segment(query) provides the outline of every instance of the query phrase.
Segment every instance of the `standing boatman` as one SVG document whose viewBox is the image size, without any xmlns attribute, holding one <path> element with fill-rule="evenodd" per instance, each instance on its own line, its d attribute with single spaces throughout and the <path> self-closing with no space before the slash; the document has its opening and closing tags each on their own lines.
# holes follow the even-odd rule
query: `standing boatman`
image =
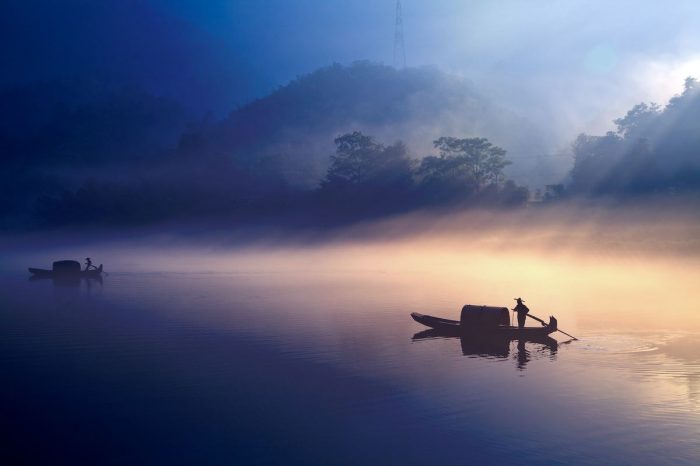
<svg viewBox="0 0 700 466">
<path fill-rule="evenodd" d="M 91 259 L 88 256 L 86 259 L 85 267 L 85 271 L 88 271 L 92 269 L 98 269 L 92 263 Z"/>
<path fill-rule="evenodd" d="M 523 300 L 520 297 L 515 299 L 517 303 L 513 310 L 513 311 L 517 312 L 518 328 L 524 328 L 525 324 L 526 317 L 530 309 L 525 305 Z"/>
</svg>

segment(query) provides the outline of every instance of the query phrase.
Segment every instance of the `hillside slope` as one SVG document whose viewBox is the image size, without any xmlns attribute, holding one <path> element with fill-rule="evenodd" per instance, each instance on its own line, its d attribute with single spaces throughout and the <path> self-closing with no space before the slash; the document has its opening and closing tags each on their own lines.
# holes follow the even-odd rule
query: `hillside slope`
<svg viewBox="0 0 700 466">
<path fill-rule="evenodd" d="M 508 151 L 508 156 L 513 162 L 508 174 L 520 182 L 534 184 L 556 181 L 556 176 L 537 166 L 539 155 L 546 153 L 546 144 L 534 126 L 523 118 L 493 104 L 464 79 L 432 68 L 409 68 L 401 70 L 367 62 L 358 62 L 348 66 L 334 64 L 298 78 L 268 95 L 234 111 L 218 127 L 215 138 L 219 149 L 250 161 L 264 160 L 275 165 L 295 184 L 315 185 L 326 170 L 329 156 L 333 150 L 333 139 L 343 133 L 359 130 L 389 144 L 399 139 L 405 142 L 415 157 L 423 157 L 432 150 L 432 141 L 441 136 L 485 137 Z"/>
</svg>

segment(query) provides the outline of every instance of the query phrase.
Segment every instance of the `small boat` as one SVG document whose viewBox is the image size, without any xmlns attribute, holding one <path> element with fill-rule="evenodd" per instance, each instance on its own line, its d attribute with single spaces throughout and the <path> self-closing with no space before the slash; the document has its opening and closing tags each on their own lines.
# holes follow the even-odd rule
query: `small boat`
<svg viewBox="0 0 700 466">
<path fill-rule="evenodd" d="M 73 277 L 82 277 L 87 278 L 100 277 L 103 272 L 103 265 L 101 264 L 98 268 L 87 270 L 81 270 L 80 262 L 69 260 L 64 260 L 60 261 L 55 261 L 52 266 L 52 269 L 28 268 L 29 272 L 34 276 L 40 278 Z"/>
<path fill-rule="evenodd" d="M 410 315 L 415 321 L 438 331 L 442 334 L 450 336 L 460 336 L 475 335 L 493 337 L 500 337 L 512 339 L 526 339 L 531 340 L 540 339 L 546 337 L 557 330 L 557 320 L 552 316 L 549 323 L 540 327 L 525 327 L 521 328 L 503 324 L 489 325 L 470 325 L 468 320 L 462 319 L 465 323 L 455 320 L 446 319 L 418 313 L 415 312 Z"/>
</svg>

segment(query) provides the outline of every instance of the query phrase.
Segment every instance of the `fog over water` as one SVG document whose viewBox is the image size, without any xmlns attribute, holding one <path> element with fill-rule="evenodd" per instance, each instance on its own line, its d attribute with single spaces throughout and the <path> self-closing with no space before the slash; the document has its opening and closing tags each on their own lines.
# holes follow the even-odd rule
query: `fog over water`
<svg viewBox="0 0 700 466">
<path fill-rule="evenodd" d="M 12 251 L 2 268 L 17 273 L 28 266 L 48 267 L 53 259 L 92 257 L 96 263 L 104 263 L 107 272 L 236 273 L 268 274 L 271 285 L 280 277 L 302 282 L 345 273 L 372 277 L 372 281 L 391 284 L 419 297 L 437 297 L 440 307 L 426 300 L 427 311 L 455 311 L 464 303 L 508 305 L 512 298 L 523 295 L 540 315 L 556 314 L 570 328 L 640 330 L 700 330 L 700 315 L 690 296 L 700 278 L 700 218 L 693 210 L 654 208 L 652 216 L 648 207 L 617 209 L 571 206 L 534 208 L 511 212 L 471 212 L 455 215 L 406 215 L 375 222 L 365 222 L 331 231 L 254 229 L 228 233 L 225 227 L 191 229 L 172 234 L 142 230 L 100 238 L 101 233 L 58 233 L 49 240 L 45 233 L 4 240 Z"/>
<path fill-rule="evenodd" d="M 696 464 L 700 457 L 700 316 L 693 298 L 700 276 L 697 214 L 660 208 L 652 218 L 642 209 L 531 208 L 515 213 L 472 212 L 458 216 L 412 215 L 320 233 L 301 230 L 285 234 L 259 230 L 234 237 L 222 227 L 172 235 L 141 230 L 114 236 L 92 231 L 5 238 L 6 259 L 2 264 L 0 323 L 3 329 L 0 364 L 8 378 L 1 391 L 4 412 L 15 427 L 8 437 L 8 456 L 73 463 L 83 461 L 231 464 L 351 464 L 380 462 L 464 464 L 465 458 L 480 464 Z M 539 318 L 556 315 L 561 329 L 580 338 L 578 342 L 556 333 L 557 345 L 514 340 L 484 347 L 466 338 L 428 338 L 408 314 L 418 312 L 456 319 L 463 303 L 511 306 L 519 295 Z M 48 267 L 54 259 L 82 259 L 88 255 L 108 271 L 101 283 L 91 280 L 68 284 L 46 280 L 28 281 L 25 266 Z M 30 438 L 38 438 L 43 448 L 25 450 Z"/>
<path fill-rule="evenodd" d="M 418 465 L 579 466 L 700 465 L 700 203 L 700 1 L 566 0 L 386 1 L 86 0 L 8 0 L 0 18 L 0 222 L 0 465 Z M 490 311 L 503 324 L 520 297 L 530 309 L 529 328 L 470 326 Z M 508 308 L 485 310 L 460 319 L 464 304 Z"/>
</svg>

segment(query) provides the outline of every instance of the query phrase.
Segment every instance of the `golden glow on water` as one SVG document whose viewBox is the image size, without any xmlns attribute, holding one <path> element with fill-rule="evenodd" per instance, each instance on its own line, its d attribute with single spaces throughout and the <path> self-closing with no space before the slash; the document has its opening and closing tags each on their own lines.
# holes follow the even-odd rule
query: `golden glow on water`
<svg viewBox="0 0 700 466">
<path fill-rule="evenodd" d="M 555 212 L 521 212 L 514 214 L 474 213 L 459 217 L 425 218 L 412 216 L 343 230 L 329 240 L 315 241 L 270 242 L 233 248 L 217 244 L 206 249 L 180 243 L 157 248 L 103 246 L 92 254 L 109 265 L 108 270 L 145 270 L 179 272 L 205 272 L 264 273 L 267 284 L 290 282 L 313 284 L 318 281 L 317 294 L 338 293 L 338 288 L 325 289 L 323 284 L 336 279 L 342 282 L 353 282 L 368 289 L 382 284 L 400 289 L 400 296 L 387 296 L 387 300 L 424 303 L 427 312 L 455 315 L 463 303 L 511 306 L 515 297 L 522 296 L 534 314 L 544 318 L 551 314 L 557 315 L 562 327 L 571 330 L 672 331 L 700 331 L 700 311 L 695 293 L 700 282 L 700 220 L 691 215 L 657 209 L 653 219 L 644 211 L 572 210 Z"/>
<path fill-rule="evenodd" d="M 71 359 L 76 347 L 89 357 L 111 351 L 113 362 L 125 357 L 145 373 L 173 373 L 163 381 L 168 393 L 174 380 L 187 380 L 191 362 L 199 400 L 202 380 L 216 387 L 271 373 L 271 383 L 251 384 L 250 402 L 268 406 L 272 398 L 301 382 L 304 413 L 310 400 L 326 398 L 329 380 L 337 378 L 334 393 L 353 380 L 364 380 L 334 399 L 349 405 L 336 416 L 341 424 L 358 413 L 378 413 L 395 431 L 397 424 L 384 413 L 397 403 L 408 403 L 405 412 L 416 416 L 413 426 L 427 425 L 430 434 L 437 424 L 464 435 L 456 440 L 461 453 L 465 439 L 484 433 L 496 452 L 508 449 L 533 456 L 532 464 L 548 461 L 566 465 L 593 454 L 590 465 L 612 460 L 615 464 L 663 463 L 671 450 L 680 464 L 697 464 L 700 429 L 700 313 L 694 299 L 700 273 L 697 220 L 623 218 L 620 224 L 611 221 L 610 214 L 583 217 L 578 213 L 561 213 L 554 222 L 527 216 L 472 215 L 459 219 L 406 218 L 351 228 L 319 241 L 306 238 L 269 239 L 234 247 L 224 241 L 125 242 L 90 246 L 91 257 L 104 264 L 109 273 L 102 286 L 62 288 L 43 281 L 27 282 L 8 292 L 19 305 L 5 309 L 15 324 L 17 346 L 64 340 Z M 510 342 L 492 352 L 472 348 L 467 339 L 413 338 L 425 328 L 410 319 L 412 310 L 456 319 L 464 303 L 510 306 L 521 295 L 536 316 L 556 315 L 562 329 L 581 338 L 571 343 L 559 334 L 554 348 L 533 342 Z M 39 265 L 54 257 L 82 257 L 82 247 L 43 252 L 21 262 Z M 323 374 L 311 385 L 296 375 L 302 369 Z M 181 345 L 183 367 L 170 364 Z M 238 392 L 226 389 L 222 407 Z M 552 449 L 535 448 L 546 438 Z"/>
</svg>

